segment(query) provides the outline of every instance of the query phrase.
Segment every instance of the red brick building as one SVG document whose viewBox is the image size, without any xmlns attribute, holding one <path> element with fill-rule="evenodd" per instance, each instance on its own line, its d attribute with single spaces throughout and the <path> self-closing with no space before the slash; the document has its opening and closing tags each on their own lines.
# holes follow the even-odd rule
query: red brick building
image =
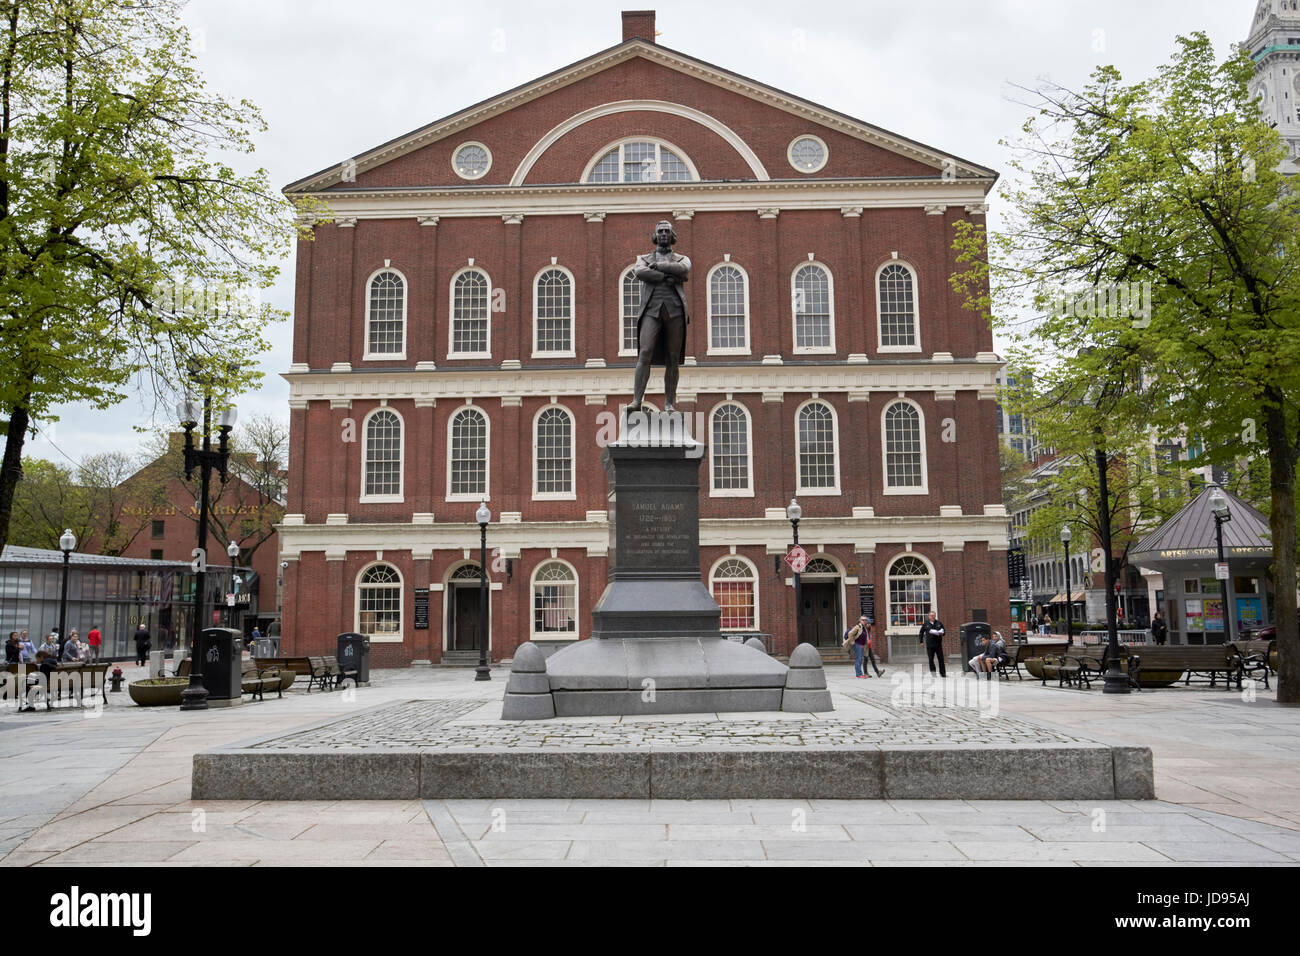
<svg viewBox="0 0 1300 956">
<path fill-rule="evenodd" d="M 212 607 L 212 624 L 242 628 L 247 635 L 256 621 L 265 630 L 269 622 L 278 618 L 279 536 L 276 527 L 285 513 L 282 503 L 275 498 L 275 489 L 283 487 L 283 474 L 277 466 L 258 464 L 250 454 L 235 452 L 224 485 L 215 470 L 212 474 L 208 539 L 209 597 L 205 604 Z M 133 535 L 120 555 L 130 558 L 190 562 L 197 543 L 199 475 L 189 484 L 182 479 L 182 435 L 170 435 L 171 450 L 123 482 L 124 502 L 119 520 Z M 184 604 L 143 614 L 153 634 L 184 635 L 187 640 L 191 629 L 189 606 Z M 228 545 L 232 539 L 239 546 L 240 590 L 232 617 L 224 598 L 230 587 Z M 193 600 L 189 576 L 181 582 L 184 602 Z M 85 550 L 98 551 L 97 541 L 87 542 Z"/>
<path fill-rule="evenodd" d="M 778 654 L 797 643 L 792 577 L 780 560 L 792 537 L 784 507 L 796 497 L 804 510 L 798 536 L 815 559 L 803 579 L 805 637 L 831 647 L 868 593 L 891 641 L 910 653 L 921 618 L 933 607 L 951 626 L 981 613 L 1006 630 L 1005 519 L 1000 490 L 995 377 L 1000 367 L 988 327 L 949 290 L 954 222 L 983 215 L 995 172 L 655 44 L 653 12 L 623 14 L 623 43 L 443 119 L 286 187 L 287 195 L 322 198 L 333 212 L 298 249 L 291 397 L 290 488 L 282 535 L 285 653 L 320 653 L 344 630 L 369 632 L 377 665 L 472 658 L 478 627 L 478 505 L 489 502 L 492 659 L 509 658 L 520 642 L 584 639 L 606 579 L 609 530 L 599 438 L 631 393 L 639 287 L 629 274 L 636 255 L 650 251 L 655 222 L 669 218 L 694 269 L 685 287 L 692 315 L 678 399 L 710 445 L 701 467 L 701 572 L 723 608 L 724 628 L 772 634 Z M 646 399 L 662 403 L 662 369 L 656 369 Z"/>
</svg>

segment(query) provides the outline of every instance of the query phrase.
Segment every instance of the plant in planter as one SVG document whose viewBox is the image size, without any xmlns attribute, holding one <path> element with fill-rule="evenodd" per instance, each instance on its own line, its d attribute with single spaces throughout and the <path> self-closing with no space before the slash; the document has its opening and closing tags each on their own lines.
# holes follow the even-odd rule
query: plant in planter
<svg viewBox="0 0 1300 956">
<path fill-rule="evenodd" d="M 130 696 L 139 706 L 180 706 L 182 693 L 189 684 L 189 678 L 156 678 L 134 681 L 127 685 Z"/>
</svg>

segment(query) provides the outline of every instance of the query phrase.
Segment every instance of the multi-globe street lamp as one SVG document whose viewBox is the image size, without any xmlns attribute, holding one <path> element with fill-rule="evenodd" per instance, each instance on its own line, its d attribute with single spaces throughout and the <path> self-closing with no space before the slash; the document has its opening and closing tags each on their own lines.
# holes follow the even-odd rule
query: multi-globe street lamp
<svg viewBox="0 0 1300 956">
<path fill-rule="evenodd" d="M 205 389 L 202 407 L 202 448 L 195 449 L 192 431 L 200 425 L 197 399 L 189 392 L 177 407 L 177 414 L 184 431 L 184 460 L 186 481 L 191 480 L 193 471 L 197 468 L 200 474 L 199 516 L 197 534 L 197 549 L 193 565 L 195 572 L 195 586 L 192 611 L 190 684 L 182 694 L 181 710 L 200 710 L 208 708 L 208 692 L 202 681 L 202 656 L 199 652 L 200 637 L 203 627 L 203 605 L 206 583 L 206 557 L 209 491 L 211 470 L 215 467 L 224 483 L 226 479 L 229 454 L 228 440 L 238 415 L 233 405 L 222 409 L 218 420 L 219 446 L 213 451 L 211 440 L 212 421 L 211 396 Z"/>
<path fill-rule="evenodd" d="M 475 517 L 479 525 L 481 538 L 480 573 L 480 618 L 479 633 L 480 657 L 475 676 L 476 681 L 490 681 L 490 666 L 488 662 L 488 600 L 486 534 L 488 525 L 491 519 L 491 513 L 484 500 L 477 509 Z"/>
</svg>

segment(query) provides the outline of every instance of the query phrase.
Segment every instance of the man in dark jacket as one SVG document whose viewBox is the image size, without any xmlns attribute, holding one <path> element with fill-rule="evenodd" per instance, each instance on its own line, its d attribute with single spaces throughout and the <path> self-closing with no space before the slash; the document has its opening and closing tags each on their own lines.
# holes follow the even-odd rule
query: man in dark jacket
<svg viewBox="0 0 1300 956">
<path fill-rule="evenodd" d="M 137 664 L 142 665 L 147 665 L 149 652 L 151 648 L 151 635 L 142 622 L 134 636 L 134 640 L 136 647 L 136 652 Z"/>
<path fill-rule="evenodd" d="M 927 655 L 930 673 L 934 674 L 936 670 L 936 660 L 937 658 L 939 676 L 946 677 L 945 656 L 943 649 L 943 638 L 946 633 L 945 627 L 937 617 L 936 612 L 930 611 L 928 620 L 920 627 L 920 640 L 924 643 Z"/>
</svg>

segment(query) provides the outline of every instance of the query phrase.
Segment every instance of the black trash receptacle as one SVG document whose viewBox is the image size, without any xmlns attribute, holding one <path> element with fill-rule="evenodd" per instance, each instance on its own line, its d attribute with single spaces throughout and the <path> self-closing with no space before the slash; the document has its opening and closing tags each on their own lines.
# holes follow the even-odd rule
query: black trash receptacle
<svg viewBox="0 0 1300 956">
<path fill-rule="evenodd" d="M 201 630 L 197 658 L 201 662 L 203 686 L 208 690 L 208 706 L 233 706 L 242 702 L 242 663 L 243 641 L 241 631 L 229 628 L 210 628 Z"/>
<path fill-rule="evenodd" d="M 970 666 L 970 660 L 983 650 L 985 638 L 990 638 L 992 634 L 991 626 L 985 622 L 971 622 L 961 625 L 960 631 L 962 654 L 962 673 L 974 671 Z"/>
<path fill-rule="evenodd" d="M 357 674 L 356 683 L 362 685 L 369 685 L 370 642 L 368 637 L 360 633 L 348 632 L 339 635 L 337 639 L 337 659 L 341 669 L 345 672 L 355 670 Z"/>
</svg>

